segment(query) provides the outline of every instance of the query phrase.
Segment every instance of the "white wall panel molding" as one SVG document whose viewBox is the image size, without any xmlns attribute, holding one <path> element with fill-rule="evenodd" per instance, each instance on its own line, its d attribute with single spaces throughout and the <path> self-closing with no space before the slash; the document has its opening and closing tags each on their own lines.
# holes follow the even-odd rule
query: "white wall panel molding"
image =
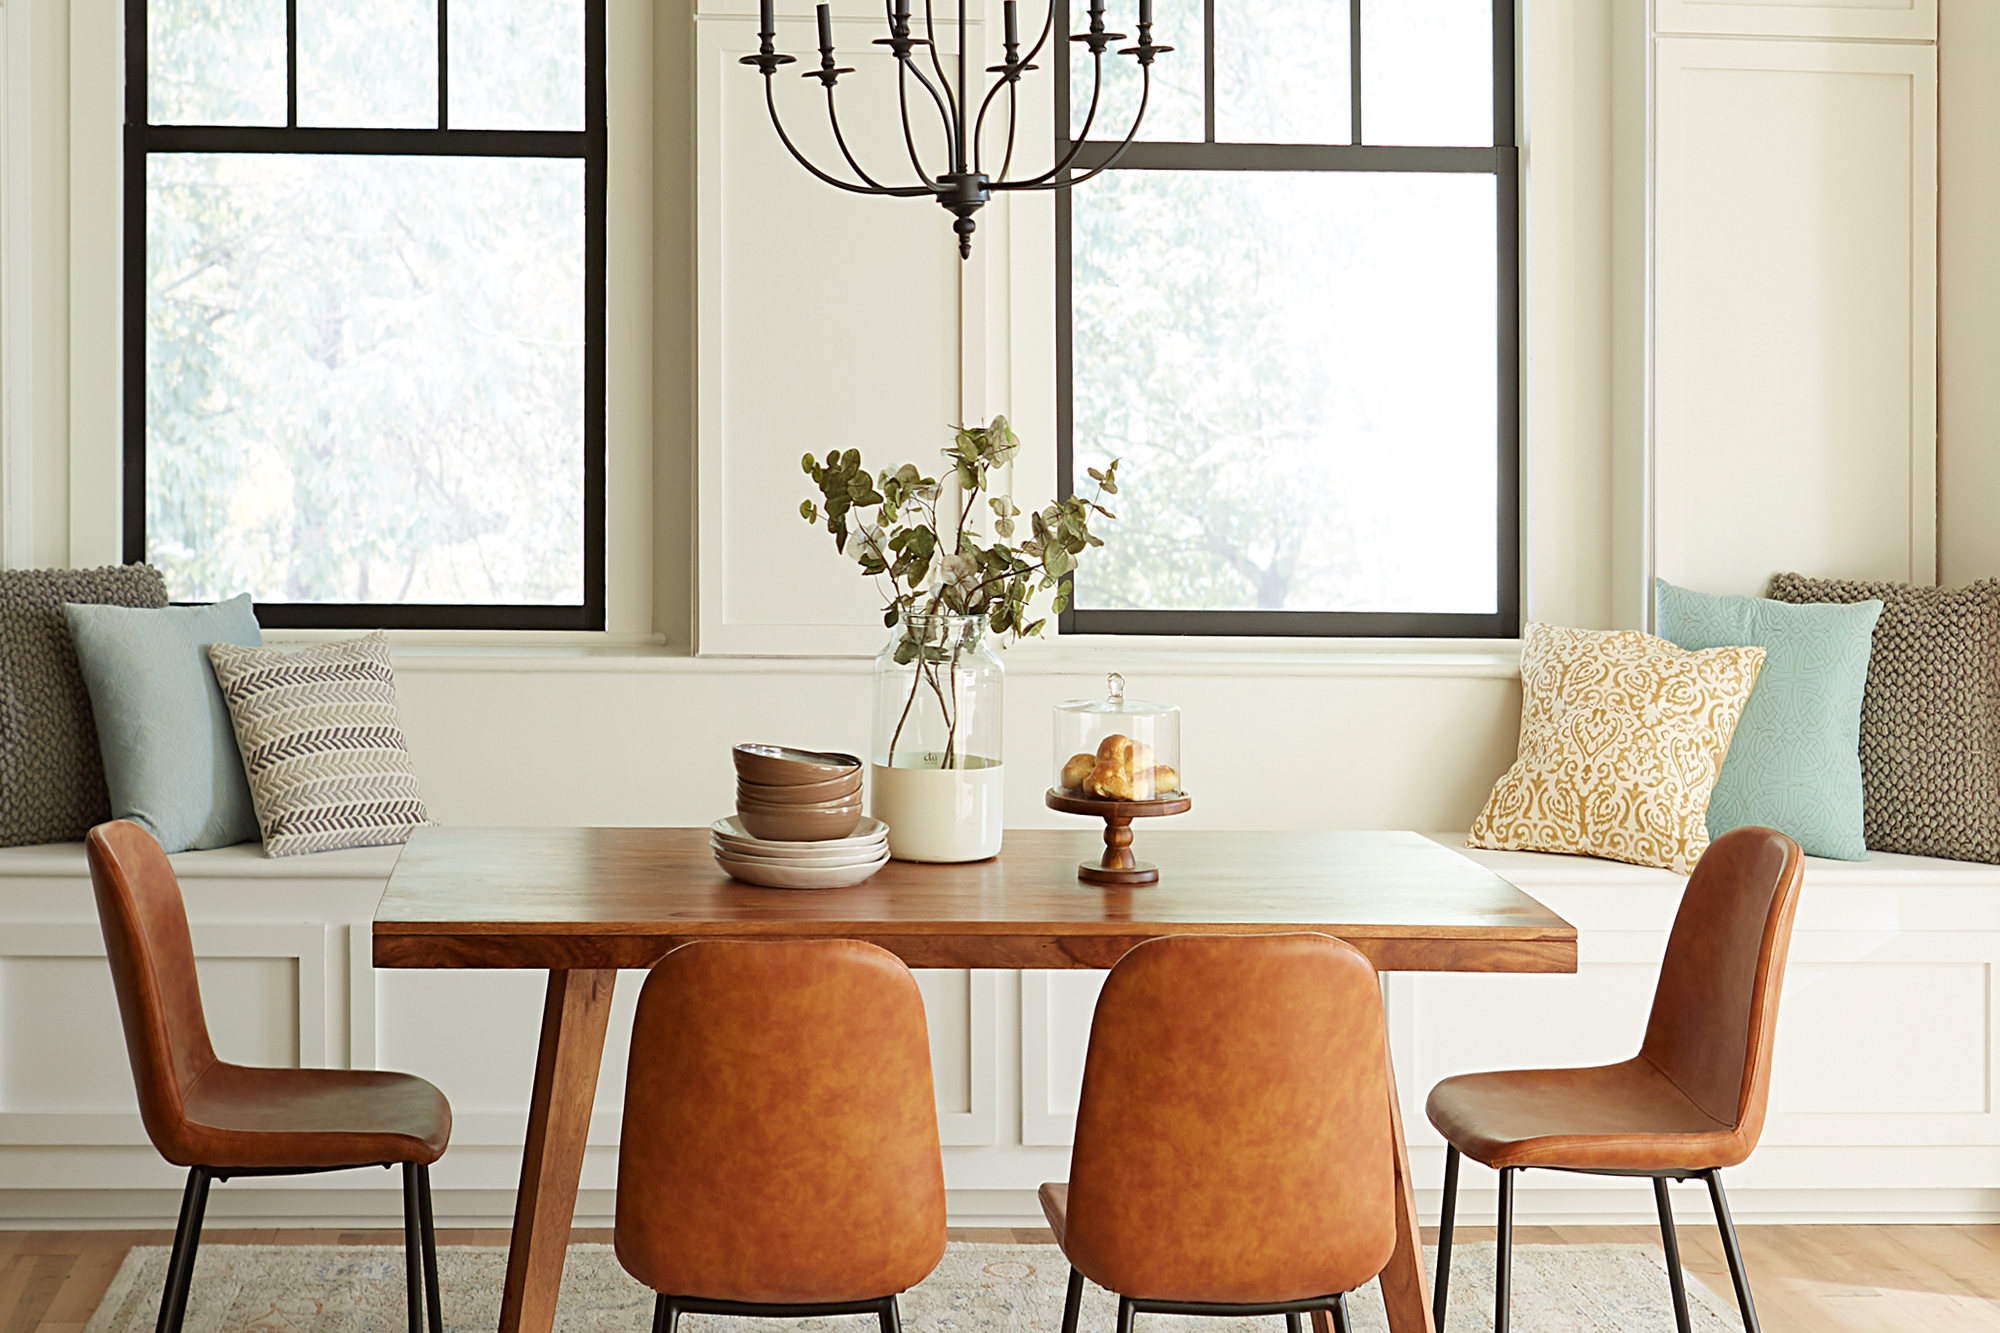
<svg viewBox="0 0 2000 1333">
<path fill-rule="evenodd" d="M 0 567 L 16 568 L 32 566 L 34 494 L 33 394 L 33 73 L 31 24 L 38 0 L 9 0 L 0 11 Z"/>
<path fill-rule="evenodd" d="M 14 921 L 0 935 L 0 1143 L 117 1146 L 146 1143 L 124 1059 L 123 1039 L 100 932 L 95 923 Z M 333 1009 L 329 1006 L 327 983 L 336 949 L 335 930 L 321 923 L 192 923 L 191 928 L 206 1012 L 218 1055 L 245 1063 L 319 1067 L 326 1066 Z"/>
<path fill-rule="evenodd" d="M 1022 971 L 1021 976 L 1021 1040 L 1020 1044 L 1021 1144 L 1029 1146 L 1068 1146 L 1073 1143 L 1079 1090 L 1092 1013 L 1106 974 L 1100 971 Z"/>
<path fill-rule="evenodd" d="M 68 304 L 69 430 L 68 563 L 77 568 L 119 563 L 122 559 L 122 277 L 123 10 L 112 3 L 69 5 L 69 189 Z"/>
<path fill-rule="evenodd" d="M 992 969 L 949 971 L 922 970 L 915 973 L 924 995 L 931 1038 L 933 1075 L 937 1090 L 940 1142 L 947 1147 L 983 1147 L 1000 1142 L 999 1075 L 1001 1052 L 999 1009 L 1000 973 Z"/>
<path fill-rule="evenodd" d="M 1935 41 L 1938 34 L 1938 0 L 1845 0 L 1836 4 L 1818 0 L 1656 0 L 1656 24 L 1660 33 L 1888 40 Z"/>
<path fill-rule="evenodd" d="M 1759 594 L 1775 571 L 1933 583 L 1936 577 L 1937 309 L 1937 89 L 1935 48 L 1918 45 L 1660 37 L 1655 43 L 1654 400 L 1656 563 L 1661 576 L 1714 593 Z"/>
<path fill-rule="evenodd" d="M 815 180 L 788 155 L 769 121 L 763 79 L 739 59 L 757 48 L 754 18 L 702 17 L 696 21 L 697 499 L 697 650 L 704 655 L 871 654 L 882 645 L 880 599 L 854 566 L 832 554 L 830 535 L 801 521 L 800 501 L 818 494 L 800 468 L 801 454 L 858 447 L 872 468 L 937 458 L 950 423 L 985 393 L 965 372 L 969 357 L 984 380 L 984 338 L 962 334 L 967 293 L 982 310 L 987 246 L 975 243 L 973 260 L 961 262 L 945 212 L 925 199 L 861 198 Z M 857 68 L 837 92 L 847 144 L 878 179 L 906 180 L 910 169 L 896 109 L 894 61 L 873 43 L 880 14 L 834 21 L 842 60 Z M 824 168 L 840 161 L 820 85 L 782 76 L 773 81 L 787 131 L 802 153 Z M 811 21 L 801 17 L 780 20 L 780 46 L 793 53 L 812 49 Z"/>
</svg>

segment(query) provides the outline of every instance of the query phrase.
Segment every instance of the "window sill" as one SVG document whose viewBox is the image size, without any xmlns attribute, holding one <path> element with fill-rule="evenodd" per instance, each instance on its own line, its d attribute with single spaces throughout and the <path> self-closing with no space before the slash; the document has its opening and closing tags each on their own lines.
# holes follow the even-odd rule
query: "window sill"
<svg viewBox="0 0 2000 1333">
<path fill-rule="evenodd" d="M 1114 670 L 1130 676 L 1516 679 L 1519 669 L 1519 641 L 1358 640 L 1333 648 L 1326 641 L 1132 638 L 1105 636 L 1077 636 L 1050 642 L 1027 641 L 1002 651 L 1008 674 L 1024 677 L 1097 677 Z M 393 655 L 398 671 L 421 673 L 603 674 L 629 673 L 701 676 L 847 676 L 867 674 L 873 667 L 870 656 L 695 656 L 632 636 L 520 636 L 496 642 L 485 636 L 390 632 Z M 273 632 L 266 640 L 275 644 L 321 641 L 326 636 Z"/>
</svg>

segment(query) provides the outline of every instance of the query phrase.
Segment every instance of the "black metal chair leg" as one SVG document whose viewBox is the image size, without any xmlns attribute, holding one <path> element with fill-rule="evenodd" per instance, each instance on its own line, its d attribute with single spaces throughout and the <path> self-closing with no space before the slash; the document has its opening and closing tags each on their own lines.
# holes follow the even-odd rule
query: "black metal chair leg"
<svg viewBox="0 0 2000 1333">
<path fill-rule="evenodd" d="M 878 1313 L 880 1333 L 901 1333 L 899 1309 L 896 1296 L 892 1295 L 884 1299 Z"/>
<path fill-rule="evenodd" d="M 1117 1333 L 1133 1333 L 1135 1311 L 1131 1301 L 1121 1295 L 1119 1302 L 1117 1320 Z"/>
<path fill-rule="evenodd" d="M 406 1267 L 406 1285 L 409 1333 L 424 1333 L 424 1289 L 422 1271 L 421 1227 L 419 1217 L 417 1176 L 418 1164 L 405 1161 L 402 1165 Z"/>
<path fill-rule="evenodd" d="M 1063 1316 L 1062 1333 L 1077 1333 L 1084 1279 L 1082 1273 L 1072 1266 L 1069 1274 Z"/>
<path fill-rule="evenodd" d="M 1721 1182 L 1719 1168 L 1702 1173 L 1707 1184 L 1742 1316 L 1746 1333 L 1760 1333 L 1745 1266 Z"/>
<path fill-rule="evenodd" d="M 1437 1333 L 1443 1333 L 1446 1320 L 1448 1282 L 1461 1157 L 1460 1151 L 1448 1143 L 1445 1168 L 1434 1291 L 1434 1322 Z"/>
<path fill-rule="evenodd" d="M 210 1182 L 209 1168 L 194 1165 L 189 1171 L 155 1333 L 180 1333 L 184 1317 L 202 1225 Z"/>
<path fill-rule="evenodd" d="M 1331 1312 L 1332 1318 L 1333 1333 L 1351 1333 L 1351 1328 L 1344 1293 L 1335 1296 Z"/>
<path fill-rule="evenodd" d="M 1300 1314 L 1295 1311 L 1287 1311 L 1285 1315 L 1287 1333 L 1303 1333 L 1303 1322 Z"/>
<path fill-rule="evenodd" d="M 656 1296 L 653 1326 L 653 1333 L 676 1333 L 679 1312 L 666 1295 L 660 1294 Z"/>
<path fill-rule="evenodd" d="M 1675 1227 L 1666 1178 L 1654 1177 L 1653 1182 L 1678 1333 L 1691 1333 L 1691 1322 Z"/>
<path fill-rule="evenodd" d="M 424 1276 L 430 1333 L 444 1333 L 441 1306 L 441 1291 L 439 1286 L 434 1217 L 429 1170 L 427 1165 L 419 1165 L 417 1169 L 418 1196 Z"/>
<path fill-rule="evenodd" d="M 1510 1308 L 1510 1288 L 1514 1168 L 1504 1168 L 1500 1171 L 1496 1247 L 1495 1305 L 1494 1333 L 1507 1333 Z"/>
</svg>

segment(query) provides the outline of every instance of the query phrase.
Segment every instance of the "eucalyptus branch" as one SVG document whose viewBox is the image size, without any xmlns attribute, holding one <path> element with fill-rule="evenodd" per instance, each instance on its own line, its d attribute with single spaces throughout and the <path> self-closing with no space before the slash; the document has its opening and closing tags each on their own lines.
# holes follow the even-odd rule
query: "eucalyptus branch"
<svg viewBox="0 0 2000 1333">
<path fill-rule="evenodd" d="M 1013 461 L 1020 444 L 1005 417 L 995 417 L 988 426 L 958 426 L 942 457 L 961 488 L 962 504 L 946 506 L 941 481 L 911 464 L 870 474 L 855 449 L 830 451 L 822 460 L 805 454 L 801 467 L 819 489 L 820 500 L 803 500 L 799 510 L 806 522 L 825 525 L 838 550 L 856 560 L 865 575 L 888 579 L 883 625 L 904 628 L 895 648 L 896 662 L 917 668 L 910 693 L 891 739 L 890 761 L 919 694 L 928 683 L 944 713 L 947 729 L 944 764 L 956 761 L 957 645 L 948 654 L 913 627 L 913 617 L 943 614 L 980 618 L 994 633 L 1016 638 L 1041 634 L 1047 619 L 1028 619 L 1039 593 L 1054 590 L 1051 612 L 1058 615 L 1068 605 L 1069 589 L 1062 582 L 1089 548 L 1105 544 L 1089 527 L 1093 519 L 1115 519 L 1103 500 L 1117 494 L 1116 460 L 1102 471 L 1086 469 L 1096 488 L 1090 496 L 1074 495 L 1027 515 L 1030 534 L 1016 543 L 1016 519 L 1024 513 L 1009 495 L 988 495 L 994 470 Z M 992 512 L 995 541 L 984 547 L 969 528 L 983 498 Z M 952 688 L 948 699 L 940 667 L 949 669 Z M 940 522 L 956 516 L 950 530 Z"/>
</svg>

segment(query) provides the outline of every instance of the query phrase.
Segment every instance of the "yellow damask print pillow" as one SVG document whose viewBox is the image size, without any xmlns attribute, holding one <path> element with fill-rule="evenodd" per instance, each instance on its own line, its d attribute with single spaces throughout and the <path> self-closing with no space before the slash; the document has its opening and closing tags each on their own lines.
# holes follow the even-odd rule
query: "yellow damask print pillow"
<svg viewBox="0 0 2000 1333">
<path fill-rule="evenodd" d="M 1630 631 L 1595 631 L 1531 624 L 1524 629 L 1521 668 L 1523 692 L 1519 755 L 1472 826 L 1467 846 L 1591 855 L 1689 873 L 1709 843 L 1704 812 L 1736 726 L 1765 658 L 1764 648 L 1735 646 L 1688 652 L 1661 638 Z"/>
</svg>

